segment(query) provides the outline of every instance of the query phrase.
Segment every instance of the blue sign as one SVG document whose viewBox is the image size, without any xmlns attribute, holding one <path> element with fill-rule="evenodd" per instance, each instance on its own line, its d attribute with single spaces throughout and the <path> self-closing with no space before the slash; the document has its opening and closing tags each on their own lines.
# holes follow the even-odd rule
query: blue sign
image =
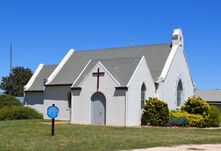
<svg viewBox="0 0 221 151">
<path fill-rule="evenodd" d="M 48 117 L 52 118 L 56 118 L 57 117 L 59 112 L 59 108 L 57 107 L 53 104 L 53 105 L 48 107 L 47 112 Z"/>
</svg>

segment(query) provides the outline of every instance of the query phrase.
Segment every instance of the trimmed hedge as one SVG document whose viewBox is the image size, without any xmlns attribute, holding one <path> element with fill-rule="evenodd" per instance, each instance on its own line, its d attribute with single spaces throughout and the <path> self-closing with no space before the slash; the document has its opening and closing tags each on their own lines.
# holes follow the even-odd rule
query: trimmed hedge
<svg viewBox="0 0 221 151">
<path fill-rule="evenodd" d="M 16 120 L 21 119 L 42 119 L 43 117 L 44 116 L 35 110 L 29 107 L 12 106 L 6 106 L 0 109 L 0 120 L 13 120 L 18 119 Z"/>
<path fill-rule="evenodd" d="M 170 114 L 170 118 L 171 120 L 175 118 L 178 118 L 182 117 L 187 119 L 188 121 L 188 126 L 195 127 L 205 127 L 205 123 L 204 118 L 202 115 L 196 114 L 191 114 L 184 111 L 180 111 L 179 110 L 175 111 L 171 111 Z M 178 126 L 180 125 L 175 125 Z"/>
<path fill-rule="evenodd" d="M 9 106 L 23 106 L 23 104 L 17 99 L 15 97 L 3 94 L 4 95 L 0 95 L 0 110 L 2 107 Z"/>
<path fill-rule="evenodd" d="M 158 126 L 165 126 L 169 121 L 169 111 L 167 103 L 156 98 L 149 98 L 149 100 L 145 102 L 144 107 L 144 109 L 142 117 L 142 125 L 149 125 L 147 124 Z"/>
<path fill-rule="evenodd" d="M 189 123 L 186 117 L 177 117 L 170 119 L 170 120 L 168 125 L 171 126 L 186 127 L 190 124 Z"/>
<path fill-rule="evenodd" d="M 193 96 L 195 97 L 189 98 L 188 99 L 184 104 L 181 109 L 183 111 L 185 111 L 191 114 L 198 114 L 203 116 L 203 117 L 207 116 L 210 109 L 210 108 L 209 104 L 202 99 L 203 98 L 197 97 Z"/>
</svg>

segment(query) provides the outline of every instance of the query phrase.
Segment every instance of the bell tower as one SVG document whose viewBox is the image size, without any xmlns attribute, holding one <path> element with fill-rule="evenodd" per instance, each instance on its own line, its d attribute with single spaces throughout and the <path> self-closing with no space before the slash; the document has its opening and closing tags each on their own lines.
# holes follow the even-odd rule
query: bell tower
<svg viewBox="0 0 221 151">
<path fill-rule="evenodd" d="M 183 34 L 181 29 L 176 29 L 173 31 L 172 40 L 172 46 L 178 46 L 182 48 L 184 47 L 184 41 Z"/>
</svg>

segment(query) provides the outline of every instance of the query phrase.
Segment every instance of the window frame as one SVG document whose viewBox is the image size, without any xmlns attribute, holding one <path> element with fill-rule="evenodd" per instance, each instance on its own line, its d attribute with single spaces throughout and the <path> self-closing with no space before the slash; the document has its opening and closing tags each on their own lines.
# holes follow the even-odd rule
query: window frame
<svg viewBox="0 0 221 151">
<path fill-rule="evenodd" d="M 180 79 L 177 85 L 177 88 L 176 92 L 177 96 L 176 101 L 177 107 L 181 107 L 182 102 L 183 98 L 183 87 L 182 80 Z"/>
</svg>

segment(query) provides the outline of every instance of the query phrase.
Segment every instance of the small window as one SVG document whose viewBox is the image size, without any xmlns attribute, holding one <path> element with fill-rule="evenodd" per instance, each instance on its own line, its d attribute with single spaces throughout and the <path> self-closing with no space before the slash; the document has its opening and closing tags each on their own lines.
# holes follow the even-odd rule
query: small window
<svg viewBox="0 0 221 151">
<path fill-rule="evenodd" d="M 146 87 L 144 83 L 143 82 L 141 89 L 141 109 L 145 108 L 144 107 L 145 99 L 146 95 L 145 97 L 146 90 Z"/>
</svg>

